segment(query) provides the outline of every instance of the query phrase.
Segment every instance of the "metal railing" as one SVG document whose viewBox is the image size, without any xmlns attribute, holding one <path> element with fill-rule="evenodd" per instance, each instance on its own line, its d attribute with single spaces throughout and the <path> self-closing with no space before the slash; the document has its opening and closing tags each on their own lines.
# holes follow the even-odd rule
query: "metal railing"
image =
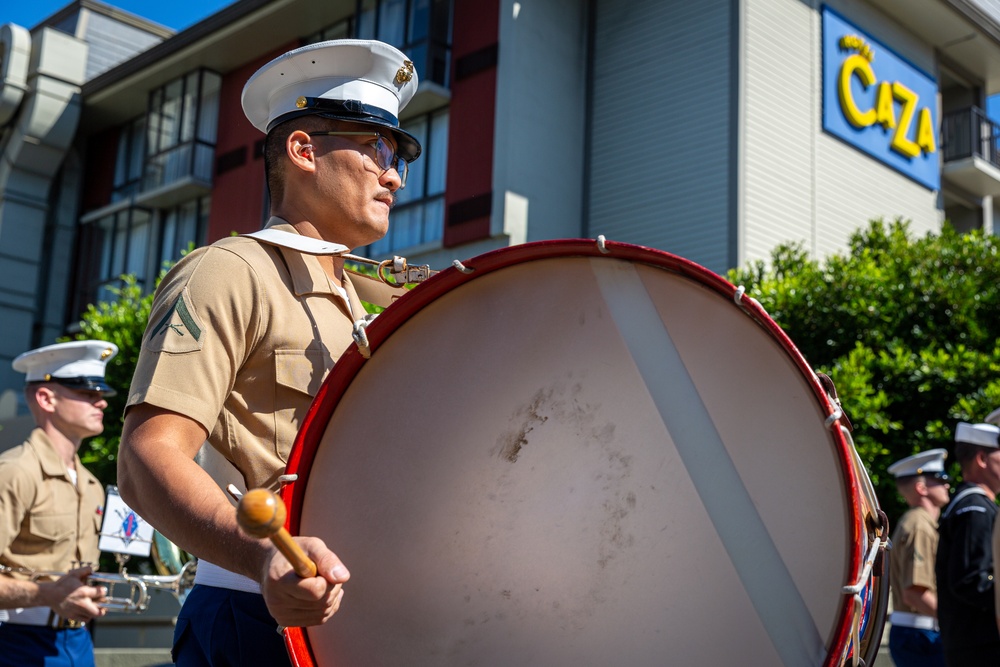
<svg viewBox="0 0 1000 667">
<path fill-rule="evenodd" d="M 945 162 L 973 157 L 978 157 L 987 161 L 1000 169 L 1000 125 L 988 118 L 984 110 L 973 106 L 945 114 L 942 123 L 942 143 L 943 158 Z"/>
</svg>

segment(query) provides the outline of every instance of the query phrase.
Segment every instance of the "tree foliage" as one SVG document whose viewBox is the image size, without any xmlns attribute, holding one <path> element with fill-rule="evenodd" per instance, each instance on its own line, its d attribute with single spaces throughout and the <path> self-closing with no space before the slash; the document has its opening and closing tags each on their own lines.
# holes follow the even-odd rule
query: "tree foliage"
<svg viewBox="0 0 1000 667">
<path fill-rule="evenodd" d="M 787 244 L 775 248 L 769 262 L 756 261 L 729 274 L 730 281 L 745 286 L 789 336 L 813 367 L 833 377 L 844 407 L 854 425 L 854 441 L 875 485 L 881 503 L 893 521 L 905 508 L 886 469 L 894 460 L 924 450 L 941 446 L 953 452 L 954 427 L 958 421 L 980 421 L 1000 403 L 1000 255 L 998 238 L 978 231 L 962 235 L 946 224 L 940 233 L 914 239 L 907 222 L 875 220 L 851 236 L 847 252 L 819 261 L 810 259 L 801 245 Z"/>
<path fill-rule="evenodd" d="M 103 301 L 88 306 L 80 321 L 80 331 L 74 339 L 97 339 L 116 343 L 120 352 L 107 364 L 105 376 L 107 381 L 118 393 L 108 399 L 109 406 L 105 411 L 105 428 L 103 433 L 84 442 L 79 452 L 82 461 L 104 485 L 116 483 L 117 452 L 122 430 L 124 409 L 128 396 L 128 390 L 137 361 L 141 342 L 151 309 L 153 293 L 144 294 L 134 275 L 123 275 L 121 287 L 108 287 L 114 298 L 110 301 Z"/>
</svg>

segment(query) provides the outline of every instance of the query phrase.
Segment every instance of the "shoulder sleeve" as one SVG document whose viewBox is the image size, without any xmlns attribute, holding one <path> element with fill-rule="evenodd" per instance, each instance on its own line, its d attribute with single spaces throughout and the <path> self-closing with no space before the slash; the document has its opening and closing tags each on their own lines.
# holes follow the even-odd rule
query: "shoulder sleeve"
<svg viewBox="0 0 1000 667">
<path fill-rule="evenodd" d="M 14 458 L 0 458 L 0 553 L 7 550 L 20 533 L 24 520 L 34 501 L 40 479 L 40 469 L 30 456 L 26 455 Z"/>
<path fill-rule="evenodd" d="M 907 585 L 912 586 L 918 586 L 933 590 L 937 589 L 934 569 L 935 565 L 935 557 L 938 540 L 936 532 L 932 527 L 925 524 L 918 524 L 914 532 L 911 551 L 912 563 L 911 581 Z"/>
<path fill-rule="evenodd" d="M 182 414 L 199 422 L 208 432 L 212 431 L 223 404 L 233 385 L 235 374 L 265 328 L 261 283 L 248 255 L 263 254 L 255 242 L 247 241 L 240 245 L 232 244 L 202 248 L 187 256 L 166 275 L 156 294 L 131 385 L 127 406 L 146 403 Z"/>
</svg>

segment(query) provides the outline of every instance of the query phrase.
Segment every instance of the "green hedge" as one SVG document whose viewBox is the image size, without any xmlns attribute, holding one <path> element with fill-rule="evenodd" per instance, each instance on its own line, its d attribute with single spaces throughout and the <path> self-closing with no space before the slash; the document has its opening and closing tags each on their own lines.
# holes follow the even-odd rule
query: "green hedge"
<svg viewBox="0 0 1000 667">
<path fill-rule="evenodd" d="M 854 440 L 874 482 L 882 505 L 892 522 L 906 508 L 885 468 L 898 458 L 930 448 L 945 447 L 952 453 L 954 428 L 957 421 L 980 421 L 1000 403 L 1000 256 L 997 237 L 978 231 L 960 235 L 947 223 L 941 232 L 914 239 L 907 222 L 877 220 L 852 235 L 848 251 L 815 262 L 800 245 L 781 245 L 773 251 L 770 262 L 756 262 L 728 274 L 729 281 L 744 285 L 784 330 L 814 368 L 829 374 L 837 385 L 844 408 L 855 426 Z M 959 472 L 951 460 L 952 473 Z"/>
</svg>

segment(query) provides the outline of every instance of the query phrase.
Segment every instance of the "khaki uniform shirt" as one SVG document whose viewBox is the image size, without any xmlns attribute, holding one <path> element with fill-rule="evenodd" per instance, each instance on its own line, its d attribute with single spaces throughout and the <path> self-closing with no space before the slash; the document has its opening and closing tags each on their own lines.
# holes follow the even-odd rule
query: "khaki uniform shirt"
<svg viewBox="0 0 1000 667">
<path fill-rule="evenodd" d="M 105 497 L 101 484 L 76 456 L 77 484 L 72 483 L 66 466 L 45 433 L 37 427 L 23 444 L 0 454 L 0 563 L 11 568 L 29 568 L 36 571 L 66 571 L 82 562 L 97 564 L 100 553 L 98 547 Z"/>
<path fill-rule="evenodd" d="M 927 510 L 918 507 L 910 509 L 901 517 L 892 534 L 892 548 L 889 552 L 890 558 L 890 581 L 894 610 L 915 613 L 922 613 L 904 603 L 902 594 L 905 589 L 912 586 L 920 586 L 936 592 L 935 562 L 939 536 L 936 522 Z"/>
<path fill-rule="evenodd" d="M 345 282 L 354 316 L 314 256 L 244 237 L 229 237 L 187 255 L 167 273 L 157 292 L 130 389 L 128 406 L 146 403 L 187 416 L 209 431 L 208 443 L 237 468 L 249 488 L 277 489 L 292 445 L 313 398 L 339 356 L 352 344 L 353 320 L 366 314 L 349 279 Z M 274 217 L 267 226 L 294 233 L 294 227 Z"/>
</svg>

